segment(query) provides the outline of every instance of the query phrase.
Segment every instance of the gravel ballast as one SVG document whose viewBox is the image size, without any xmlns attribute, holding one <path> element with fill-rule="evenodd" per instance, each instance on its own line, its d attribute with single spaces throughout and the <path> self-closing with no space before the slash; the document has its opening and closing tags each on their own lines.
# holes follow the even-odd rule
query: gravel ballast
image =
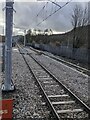
<svg viewBox="0 0 90 120">
<path fill-rule="evenodd" d="M 13 110 L 13 119 L 18 120 L 33 120 L 31 119 L 39 120 L 37 119 L 44 120 L 51 120 L 50 117 L 50 112 L 46 105 L 43 103 L 45 102 L 43 98 L 41 97 L 41 93 L 31 73 L 27 67 L 24 60 L 22 56 L 19 52 L 17 48 L 13 48 L 12 61 L 13 61 L 12 66 L 13 64 L 12 73 L 12 79 L 15 85 L 16 89 L 13 93 L 3 93 L 3 99 L 11 98 L 14 99 Z M 44 55 L 33 52 L 30 50 L 29 52 L 39 61 L 42 63 L 62 82 L 78 96 L 84 101 L 87 102 L 88 100 L 88 77 L 83 75 L 78 72 L 71 69 L 72 68 L 67 67 L 61 63 L 55 61 L 48 57 L 44 56 Z M 26 56 L 28 56 L 27 54 Z"/>
<path fill-rule="evenodd" d="M 10 93 L 3 93 L 3 99 L 9 99 L 7 98 L 12 99 L 10 98 L 14 99 L 13 110 L 13 119 L 18 120 L 24 120 L 22 119 L 27 120 L 27 119 L 31 120 L 34 119 L 34 118 L 38 120 L 38 119 L 43 120 L 43 119 L 48 120 L 50 116 L 48 115 L 50 115 L 50 111 L 48 109 L 44 104 L 43 106 L 43 102 L 45 102 L 41 96 L 40 91 L 36 84 L 35 80 L 27 67 L 27 66 L 24 61 L 22 57 L 18 51 L 17 48 L 13 48 L 12 61 L 13 62 L 12 65 L 13 66 L 12 71 L 12 79 L 16 88 L 16 90 L 14 92 Z"/>
<path fill-rule="evenodd" d="M 88 104 L 88 93 L 89 95 L 88 90 L 88 76 L 81 73 L 74 69 L 72 69 L 72 68 L 65 65 L 61 63 L 46 56 L 42 54 L 41 55 L 37 54 L 32 54 L 35 58 L 48 68 L 58 79 L 62 82 L 70 89 L 82 100 Z M 33 50 L 29 51 L 32 52 L 32 51 Z"/>
</svg>

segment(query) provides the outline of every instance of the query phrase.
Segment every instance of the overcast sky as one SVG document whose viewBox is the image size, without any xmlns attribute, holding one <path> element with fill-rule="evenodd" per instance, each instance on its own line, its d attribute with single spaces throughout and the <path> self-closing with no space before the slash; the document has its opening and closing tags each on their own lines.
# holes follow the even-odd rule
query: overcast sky
<svg viewBox="0 0 90 120">
<path fill-rule="evenodd" d="M 27 0 L 23 0 L 23 2 L 20 2 L 21 0 L 17 0 L 20 1 L 18 2 L 15 0 L 14 7 L 14 8 L 16 11 L 16 13 L 14 13 L 14 32 L 15 36 L 17 34 L 22 34 L 25 28 L 26 29 L 32 29 L 32 28 L 44 30 L 48 28 L 49 29 L 53 29 L 51 30 L 58 32 L 62 32 L 60 33 L 68 31 L 72 29 L 71 18 L 71 17 L 75 4 L 80 4 L 84 9 L 84 7 L 86 4 L 86 2 L 71 2 L 66 6 L 53 15 L 43 22 L 41 21 L 44 19 L 49 15 L 59 8 L 59 7 L 55 5 L 50 2 L 49 1 L 47 5 L 46 3 L 48 2 L 35 2 L 31 1 Z M 4 34 L 3 33 L 5 26 L 5 12 L 2 12 L 2 9 L 5 5 L 5 3 L 0 3 L 0 34 Z M 65 2 L 56 2 L 60 5 L 63 6 L 66 2 L 67 1 L 65 0 Z M 39 17 L 36 17 L 39 12 L 43 7 L 45 5 L 46 5 L 44 9 L 45 10 L 42 10 L 38 16 Z M 43 23 L 37 26 L 38 22 L 39 23 L 41 22 Z M 26 1 L 30 1 L 28 2 Z"/>
</svg>

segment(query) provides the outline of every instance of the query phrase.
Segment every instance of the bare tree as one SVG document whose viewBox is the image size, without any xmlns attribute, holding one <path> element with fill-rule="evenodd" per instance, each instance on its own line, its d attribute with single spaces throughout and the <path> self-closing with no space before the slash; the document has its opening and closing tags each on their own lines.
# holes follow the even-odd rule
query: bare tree
<svg viewBox="0 0 90 120">
<path fill-rule="evenodd" d="M 38 35 L 40 35 L 42 31 L 43 30 L 38 29 L 37 32 L 38 30 Z"/>
<path fill-rule="evenodd" d="M 44 32 L 44 34 L 50 35 L 54 34 L 53 33 L 52 29 L 45 29 Z"/>
<path fill-rule="evenodd" d="M 32 34 L 32 30 L 30 28 L 27 32 L 27 34 L 31 34 L 30 35 Z"/>
<path fill-rule="evenodd" d="M 73 28 L 73 57 L 75 57 L 75 53 L 77 49 L 74 48 L 78 48 L 82 45 L 82 41 L 80 37 L 81 33 L 80 34 L 81 30 L 80 27 L 82 27 L 88 25 L 88 11 L 87 6 L 84 8 L 78 4 L 76 4 L 73 10 L 72 16 L 71 17 L 71 21 Z M 77 28 L 79 28 L 77 33 L 76 27 Z"/>
<path fill-rule="evenodd" d="M 51 29 L 49 31 L 51 36 L 53 34 L 53 30 Z"/>
<path fill-rule="evenodd" d="M 80 25 L 84 26 L 89 24 L 88 13 L 88 8 L 86 6 L 83 12 L 82 19 L 82 24 Z"/>
<path fill-rule="evenodd" d="M 88 25 L 88 11 L 87 6 L 84 8 L 83 8 L 79 5 L 76 4 L 73 10 L 73 13 L 71 17 L 72 17 L 71 20 L 72 25 L 75 30 L 77 26 L 78 27 Z"/>
</svg>

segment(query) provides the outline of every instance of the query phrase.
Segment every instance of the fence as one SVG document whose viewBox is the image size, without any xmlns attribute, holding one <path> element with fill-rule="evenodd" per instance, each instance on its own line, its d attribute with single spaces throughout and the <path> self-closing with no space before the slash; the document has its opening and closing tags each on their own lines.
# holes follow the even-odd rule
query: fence
<svg viewBox="0 0 90 120">
<path fill-rule="evenodd" d="M 90 61 L 88 61 L 88 56 L 90 56 L 90 48 L 89 50 L 85 48 L 76 48 L 64 46 L 58 46 L 58 47 L 50 45 L 42 44 L 40 44 L 39 47 L 41 50 L 47 51 L 57 55 L 63 56 L 69 58 L 74 59 L 81 62 L 86 63 L 88 63 L 89 62 L 90 64 Z"/>
</svg>

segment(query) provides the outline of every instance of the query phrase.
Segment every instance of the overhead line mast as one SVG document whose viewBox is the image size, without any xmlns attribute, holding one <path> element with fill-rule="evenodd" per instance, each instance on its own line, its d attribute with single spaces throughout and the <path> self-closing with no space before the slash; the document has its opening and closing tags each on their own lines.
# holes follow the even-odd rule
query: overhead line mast
<svg viewBox="0 0 90 120">
<path fill-rule="evenodd" d="M 6 0 L 6 5 L 5 9 L 6 17 L 6 24 L 5 39 L 5 77 L 4 81 L 2 85 L 2 91 L 7 91 L 5 92 L 13 91 L 15 89 L 14 85 L 12 81 L 12 37 L 13 23 L 13 9 L 14 11 L 13 7 L 14 1 L 12 0 Z"/>
</svg>

